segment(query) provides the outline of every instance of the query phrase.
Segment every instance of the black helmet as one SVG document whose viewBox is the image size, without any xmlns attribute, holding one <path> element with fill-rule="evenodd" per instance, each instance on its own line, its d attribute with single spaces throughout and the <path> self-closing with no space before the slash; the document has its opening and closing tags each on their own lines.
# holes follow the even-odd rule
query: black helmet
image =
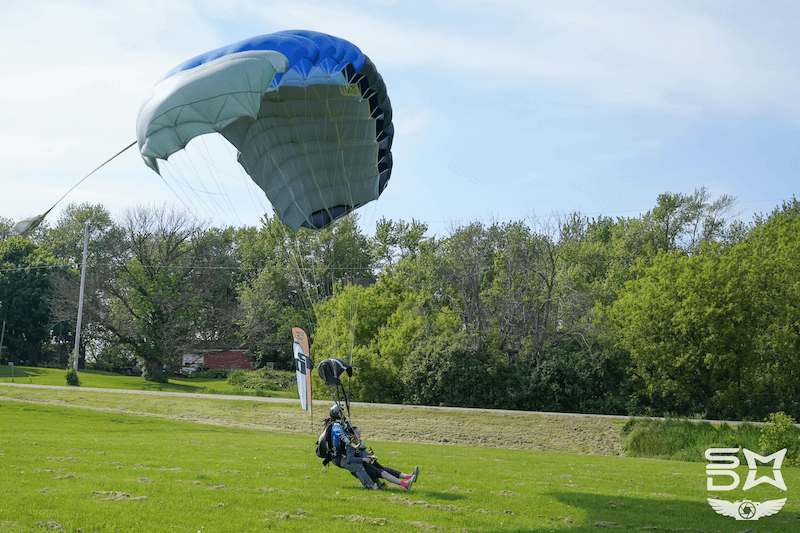
<svg viewBox="0 0 800 533">
<path fill-rule="evenodd" d="M 330 418 L 335 420 L 339 420 L 342 419 L 342 411 L 339 405 L 338 404 L 334 405 L 330 408 Z"/>
</svg>

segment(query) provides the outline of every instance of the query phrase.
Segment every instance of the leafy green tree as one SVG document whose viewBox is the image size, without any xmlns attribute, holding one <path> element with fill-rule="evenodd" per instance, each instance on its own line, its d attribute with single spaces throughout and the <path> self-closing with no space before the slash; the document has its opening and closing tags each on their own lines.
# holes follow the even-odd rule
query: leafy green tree
<svg viewBox="0 0 800 533">
<path fill-rule="evenodd" d="M 485 292 L 491 285 L 496 274 L 495 261 L 498 254 L 499 243 L 497 227 L 485 228 L 482 223 L 476 222 L 464 227 L 458 228 L 446 239 L 441 242 L 435 262 L 435 271 L 442 284 L 442 290 L 437 291 L 447 299 L 444 303 L 447 307 L 462 314 L 464 327 L 473 352 L 479 352 L 491 328 L 492 316 L 485 297 Z"/>
<path fill-rule="evenodd" d="M 337 294 L 316 307 L 318 324 L 311 349 L 316 362 L 329 357 L 338 357 L 346 361 L 351 361 L 355 371 L 352 381 L 353 398 L 368 401 L 391 401 L 400 387 L 399 371 L 392 362 L 378 352 L 376 340 L 379 333 L 397 309 L 400 300 L 375 285 L 367 288 L 357 285 L 350 285 L 343 288 L 337 285 Z"/>
<path fill-rule="evenodd" d="M 764 417 L 769 411 L 784 411 L 800 419 L 800 392 L 796 386 L 800 376 L 800 238 L 800 203 L 794 198 L 778 208 L 766 219 L 758 223 L 743 242 L 732 248 L 732 261 L 752 264 L 742 289 L 752 293 L 760 318 L 756 339 L 758 350 L 761 389 L 759 399 L 764 408 L 758 411 L 758 417 Z"/>
<path fill-rule="evenodd" d="M 621 343 L 631 354 L 634 375 L 641 385 L 641 395 L 646 396 L 651 408 L 658 408 L 684 415 L 710 411 L 726 415 L 741 415 L 745 390 L 754 365 L 752 356 L 757 310 L 748 292 L 740 290 L 746 265 L 730 261 L 717 247 L 707 247 L 702 254 L 694 256 L 661 253 L 649 266 L 643 268 L 640 277 L 626 286 L 626 293 L 613 305 L 611 315 Z"/>
<path fill-rule="evenodd" d="M 56 264 L 54 258 L 39 246 L 26 239 L 13 237 L 0 242 L 0 323 L 6 322 L 3 354 L 8 360 L 21 364 L 36 366 L 43 349 L 48 340 L 50 320 L 48 302 L 52 288 L 52 271 Z"/>
<path fill-rule="evenodd" d="M 239 290 L 243 315 L 239 322 L 239 335 L 248 348 L 248 355 L 260 365 L 268 361 L 290 365 L 292 358 L 290 340 L 292 327 L 302 327 L 313 339 L 316 326 L 315 307 L 333 296 L 336 285 L 357 283 L 368 285 L 374 282 L 373 263 L 369 241 L 357 225 L 357 216 L 353 214 L 336 221 L 328 228 L 318 231 L 301 229 L 295 234 L 290 231 L 275 217 L 265 220 L 262 228 L 245 232 L 241 237 L 241 255 L 245 268 L 257 271 L 257 275 L 242 283 Z"/>
<path fill-rule="evenodd" d="M 0 216 L 0 240 L 4 240 L 8 239 L 12 237 L 12 230 L 14 223 L 11 219 L 4 217 Z"/>
<path fill-rule="evenodd" d="M 488 351 L 482 354 L 476 354 L 472 347 L 472 342 L 464 331 L 445 334 L 427 336 L 414 349 L 407 360 L 404 370 L 404 383 L 406 391 L 406 401 L 414 404 L 468 407 L 501 408 L 509 408 L 509 394 L 518 389 L 518 377 L 513 366 L 506 363 L 500 353 L 486 344 L 481 348 Z"/>
<path fill-rule="evenodd" d="M 795 281 L 800 268 L 796 235 L 800 225 L 797 218 L 777 217 L 754 230 L 746 240 L 729 248 L 718 245 L 703 245 L 695 255 L 661 253 L 650 265 L 641 267 L 638 278 L 626 285 L 626 291 L 613 306 L 611 316 L 622 346 L 631 352 L 634 374 L 641 386 L 640 394 L 651 408 L 683 414 L 706 413 L 717 416 L 761 418 L 774 409 L 777 396 L 790 403 L 789 408 L 796 409 L 797 395 L 793 388 L 799 369 L 797 323 L 800 300 Z"/>
<path fill-rule="evenodd" d="M 704 186 L 690 195 L 667 192 L 659 195 L 656 206 L 645 214 L 643 219 L 649 230 L 653 252 L 663 251 L 670 252 L 679 250 L 694 251 L 703 243 L 725 241 L 729 218 L 735 215 L 736 198 L 724 194 L 714 201 L 710 202 L 710 194 Z"/>
<path fill-rule="evenodd" d="M 162 367 L 176 363 L 181 355 L 207 345 L 202 333 L 209 327 L 207 305 L 213 298 L 216 276 L 209 274 L 208 245 L 204 226 L 185 213 L 165 207 L 155 208 L 140 206 L 126 212 L 119 226 L 121 239 L 117 246 L 109 250 L 104 263 L 95 263 L 87 270 L 87 289 L 84 304 L 84 320 L 95 325 L 94 336 L 103 345 L 121 345 L 138 359 L 142 366 L 145 379 L 163 382 Z"/>
<path fill-rule="evenodd" d="M 205 350 L 218 349 L 228 349 L 237 347 L 239 343 L 237 339 L 238 323 L 242 315 L 239 299 L 238 288 L 250 277 L 248 272 L 241 268 L 241 260 L 237 243 L 237 232 L 232 228 L 219 229 L 212 228 L 204 231 L 192 241 L 197 264 L 193 267 L 196 272 L 192 276 L 192 286 L 197 290 L 200 301 L 200 313 L 195 321 L 197 329 L 194 335 Z"/>
<path fill-rule="evenodd" d="M 100 204 L 94 205 L 87 203 L 78 204 L 70 203 L 61 212 L 54 226 L 47 229 L 39 238 L 40 245 L 57 259 L 73 268 L 79 268 L 82 261 L 83 241 L 86 224 L 89 223 L 89 235 L 92 246 L 89 250 L 92 261 L 101 263 L 109 258 L 122 239 L 121 230 L 115 226 L 111 215 L 107 209 Z"/>
<path fill-rule="evenodd" d="M 121 248 L 124 239 L 121 229 L 115 225 L 109 212 L 101 205 L 71 203 L 64 208 L 54 226 L 46 228 L 38 235 L 41 246 L 50 252 L 63 267 L 54 272 L 54 290 L 49 304 L 52 318 L 51 330 L 57 359 L 63 363 L 73 350 L 77 316 L 81 265 L 83 258 L 84 233 L 88 228 L 89 242 L 87 263 L 93 265 L 107 265 L 115 255 L 122 253 Z M 79 368 L 84 368 L 87 342 L 103 338 L 102 331 L 98 329 L 98 324 L 90 320 L 82 319 L 81 345 L 79 349 Z M 91 282 L 97 272 L 95 268 L 87 270 L 88 281 L 84 301 L 104 297 L 96 293 L 97 284 Z M 100 268 L 106 276 L 107 269 L 101 266 Z"/>
<path fill-rule="evenodd" d="M 372 239 L 373 253 L 379 268 L 394 264 L 400 259 L 407 257 L 416 257 L 426 239 L 425 234 L 428 230 L 428 225 L 414 219 L 410 224 L 402 220 L 396 222 L 389 220 L 384 217 L 376 223 L 375 237 Z"/>
<path fill-rule="evenodd" d="M 313 308 L 305 296 L 297 290 L 292 290 L 290 281 L 283 270 L 274 266 L 268 266 L 253 281 L 240 285 L 238 290 L 241 313 L 237 322 L 237 335 L 247 347 L 248 357 L 260 368 L 268 362 L 276 362 L 288 368 L 292 365 L 291 331 L 292 327 L 300 327 L 307 332 L 313 331 L 314 323 Z"/>
</svg>

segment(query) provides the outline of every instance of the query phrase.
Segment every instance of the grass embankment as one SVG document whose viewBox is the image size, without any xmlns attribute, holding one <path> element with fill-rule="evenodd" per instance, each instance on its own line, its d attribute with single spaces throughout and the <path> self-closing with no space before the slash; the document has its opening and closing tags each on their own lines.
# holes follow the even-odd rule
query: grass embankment
<svg viewBox="0 0 800 533">
<path fill-rule="evenodd" d="M 531 413 L 464 410 L 442 410 L 433 408 L 352 404 L 353 419 L 373 439 L 398 442 L 479 446 L 608 455 L 617 455 L 623 450 L 619 431 L 625 421 L 597 418 L 569 417 Z M 142 415 L 223 426 L 308 434 L 319 433 L 322 419 L 328 416 L 329 402 L 314 401 L 314 424 L 296 399 L 239 397 L 208 395 L 196 396 L 133 394 L 129 391 L 107 392 L 85 388 L 50 389 L 0 386 L 0 398 L 42 404 L 79 407 L 94 410 Z"/>
<path fill-rule="evenodd" d="M 126 532 L 199 531 L 205 533 L 266 530 L 323 532 L 358 531 L 548 532 L 565 529 L 588 532 L 616 526 L 633 531 L 650 529 L 737 532 L 746 529 L 740 522 L 716 514 L 706 502 L 705 465 L 684 462 L 479 447 L 369 441 L 384 464 L 408 471 L 419 464 L 422 476 L 412 490 L 367 492 L 345 471 L 332 467 L 322 472 L 313 451 L 314 434 L 269 430 L 219 427 L 120 413 L 0 400 L 0 492 L 0 531 Z M 795 532 L 800 505 L 791 495 L 797 493 L 800 469 L 784 469 L 790 500 L 778 514 L 748 524 L 753 531 Z M 745 495 L 754 501 L 785 497 L 770 486 L 760 486 Z M 276 402 L 221 402 L 265 406 L 262 417 L 287 406 Z M 97 397 L 118 397 L 122 394 L 96 392 Z M 192 403 L 175 409 L 190 412 Z M 418 411 L 406 409 L 407 416 L 413 417 Z M 733 494 L 716 494 L 721 497 L 733 500 Z M 491 413 L 479 413 L 490 423 Z"/>
<path fill-rule="evenodd" d="M 693 421 L 670 418 L 663 420 L 636 419 L 628 421 L 622 429 L 622 434 L 625 438 L 625 452 L 627 456 L 669 459 L 687 461 L 705 461 L 705 450 L 712 447 L 734 448 L 741 447 L 763 454 L 770 454 L 786 447 L 785 465 L 797 465 L 800 452 L 800 430 L 791 418 L 781 413 L 770 416 L 769 425 L 757 425 L 750 423 L 744 423 L 733 426 L 726 423 L 712 423 L 705 421 Z"/>
<path fill-rule="evenodd" d="M 81 370 L 77 373 L 83 388 L 104 388 L 126 390 L 139 390 L 190 393 L 243 395 L 270 397 L 296 397 L 296 387 L 283 390 L 248 389 L 242 386 L 243 381 L 236 381 L 232 384 L 226 379 L 202 377 L 170 377 L 166 383 L 148 382 L 137 376 L 128 376 L 97 370 Z M 66 386 L 65 370 L 52 368 L 0 366 L 0 382 L 56 386 Z"/>
</svg>

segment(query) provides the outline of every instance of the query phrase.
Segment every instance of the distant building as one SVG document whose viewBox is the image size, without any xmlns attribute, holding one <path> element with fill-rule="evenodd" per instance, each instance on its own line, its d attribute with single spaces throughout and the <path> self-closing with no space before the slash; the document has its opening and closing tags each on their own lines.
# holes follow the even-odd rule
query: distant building
<svg viewBox="0 0 800 533">
<path fill-rule="evenodd" d="M 210 369 L 227 369 L 231 370 L 235 369 L 252 370 L 252 366 L 245 354 L 245 349 L 233 350 L 204 355 L 204 365 Z"/>
<path fill-rule="evenodd" d="M 252 370 L 252 366 L 245 354 L 245 349 L 238 349 L 202 355 L 187 354 L 183 356 L 183 364 L 182 373 L 189 374 L 201 370 L 223 369 L 232 370 Z"/>
</svg>

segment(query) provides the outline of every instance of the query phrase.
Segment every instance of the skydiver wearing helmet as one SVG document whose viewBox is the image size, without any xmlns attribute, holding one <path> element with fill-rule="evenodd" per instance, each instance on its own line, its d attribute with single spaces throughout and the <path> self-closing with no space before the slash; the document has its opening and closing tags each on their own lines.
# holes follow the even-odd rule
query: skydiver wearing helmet
<svg viewBox="0 0 800 533">
<path fill-rule="evenodd" d="M 333 422 L 331 429 L 331 441 L 332 447 L 335 452 L 332 462 L 337 466 L 349 471 L 360 480 L 364 488 L 374 490 L 379 488 L 377 485 L 367 473 L 362 462 L 346 462 L 345 459 L 347 448 L 351 448 L 354 434 L 351 425 L 346 420 L 340 406 L 336 404 L 330 408 L 330 418 L 324 422 L 327 423 Z"/>
<path fill-rule="evenodd" d="M 350 423 L 346 421 L 341 408 L 337 403 L 330 408 L 330 416 L 329 420 L 333 422 L 331 434 L 333 448 L 337 451 L 337 456 L 333 461 L 337 466 L 341 466 L 340 464 L 343 457 L 344 453 L 339 454 L 340 445 L 346 446 L 351 442 L 352 430 Z"/>
<path fill-rule="evenodd" d="M 361 440 L 358 428 L 352 427 L 345 418 L 339 405 L 333 405 L 330 410 L 330 417 L 327 422 L 333 421 L 331 432 L 331 444 L 336 453 L 332 461 L 337 466 L 347 470 L 361 481 L 364 488 L 371 490 L 377 490 L 385 485 L 381 480 L 381 478 L 410 490 L 418 475 L 419 469 L 415 468 L 414 473 L 409 475 L 394 469 L 385 467 L 379 464 L 375 455 L 371 453 L 371 449 L 367 453 L 366 446 Z"/>
</svg>

